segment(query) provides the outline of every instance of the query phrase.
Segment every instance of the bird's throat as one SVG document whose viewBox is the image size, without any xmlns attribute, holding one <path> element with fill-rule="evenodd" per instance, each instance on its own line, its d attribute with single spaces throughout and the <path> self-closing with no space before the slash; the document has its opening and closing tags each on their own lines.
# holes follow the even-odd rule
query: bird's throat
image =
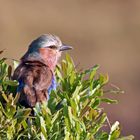
<svg viewBox="0 0 140 140">
<path fill-rule="evenodd" d="M 55 67 L 56 67 L 59 56 L 56 51 L 51 50 L 49 49 L 41 48 L 39 51 L 39 52 L 41 56 L 41 57 L 45 63 L 47 65 L 48 65 L 51 70 L 54 71 Z"/>
</svg>

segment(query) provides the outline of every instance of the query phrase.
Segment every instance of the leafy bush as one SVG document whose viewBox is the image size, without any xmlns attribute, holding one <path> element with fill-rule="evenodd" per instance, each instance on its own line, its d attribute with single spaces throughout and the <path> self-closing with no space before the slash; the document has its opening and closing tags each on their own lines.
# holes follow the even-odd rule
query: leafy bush
<svg viewBox="0 0 140 140">
<path fill-rule="evenodd" d="M 107 116 L 103 109 L 99 106 L 101 102 L 112 103 L 117 103 L 117 101 L 104 97 L 104 88 L 108 82 L 108 75 L 96 74 L 99 67 L 100 66 L 96 65 L 90 69 L 82 71 L 78 71 L 76 70 L 72 60 L 69 55 L 66 55 L 66 59 L 61 61 L 61 66 L 57 66 L 56 71 L 56 77 L 58 86 L 56 91 L 52 91 L 49 98 L 48 102 L 41 105 L 38 103 L 34 109 L 34 116 L 32 112 L 32 109 L 23 107 L 18 103 L 18 99 L 21 93 L 16 93 L 16 88 L 19 82 L 11 80 L 12 67 L 6 64 L 4 57 L 0 61 L 0 139 L 5 140 L 26 140 L 30 139 L 35 140 L 92 140 L 132 140 L 134 136 L 130 136 L 122 137 L 121 134 L 119 122 L 115 122 L 111 127 L 109 123 Z M 119 88 L 118 90 L 111 89 L 112 93 L 116 92 L 120 92 Z M 105 131 L 104 127 L 107 127 L 111 130 Z"/>
</svg>

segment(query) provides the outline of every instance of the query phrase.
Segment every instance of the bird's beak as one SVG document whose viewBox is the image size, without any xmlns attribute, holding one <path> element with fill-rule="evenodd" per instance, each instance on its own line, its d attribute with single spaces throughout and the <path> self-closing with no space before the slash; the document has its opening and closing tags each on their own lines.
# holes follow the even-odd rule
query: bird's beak
<svg viewBox="0 0 140 140">
<path fill-rule="evenodd" d="M 69 45 L 62 44 L 62 45 L 59 50 L 60 51 L 64 51 L 73 49 L 73 47 L 71 46 L 67 46 Z"/>
</svg>

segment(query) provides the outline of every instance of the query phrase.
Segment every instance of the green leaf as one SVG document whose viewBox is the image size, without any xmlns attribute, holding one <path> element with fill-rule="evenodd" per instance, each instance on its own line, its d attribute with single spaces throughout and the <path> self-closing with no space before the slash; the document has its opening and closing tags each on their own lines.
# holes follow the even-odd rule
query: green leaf
<svg viewBox="0 0 140 140">
<path fill-rule="evenodd" d="M 44 119 L 42 118 L 44 117 L 40 117 L 40 121 L 41 133 L 41 139 L 46 139 L 47 140 L 47 132 Z"/>
<path fill-rule="evenodd" d="M 112 125 L 108 139 L 109 140 L 113 140 L 118 138 L 120 134 L 119 122 L 117 121 Z"/>
<path fill-rule="evenodd" d="M 63 80 L 62 75 L 58 68 L 56 68 L 56 73 L 57 77 L 61 80 Z"/>
<path fill-rule="evenodd" d="M 109 104 L 113 104 L 113 103 L 117 104 L 118 102 L 119 101 L 107 98 L 102 98 L 101 101 L 104 102 L 105 102 Z"/>
<path fill-rule="evenodd" d="M 9 101 L 5 93 L 2 93 L 2 96 L 4 100 L 8 103 Z"/>
<path fill-rule="evenodd" d="M 91 70 L 91 71 L 89 79 L 92 80 L 93 80 L 93 79 L 95 75 L 97 70 L 98 70 L 99 66 L 100 65 L 95 65 Z"/>
<path fill-rule="evenodd" d="M 62 70 L 63 74 L 63 75 L 65 78 L 67 74 L 67 70 L 66 61 L 62 60 L 61 65 Z"/>
<path fill-rule="evenodd" d="M 18 86 L 19 83 L 17 81 L 7 80 L 2 82 L 4 83 L 2 84 L 5 84 L 11 86 Z"/>
<path fill-rule="evenodd" d="M 85 74 L 85 75 L 89 74 L 93 71 L 96 71 L 99 67 L 99 65 L 96 65 L 92 67 L 93 68 L 88 69 L 81 73 L 81 74 Z M 93 76 L 93 75 L 92 74 L 92 76 Z M 91 76 L 91 78 L 92 78 L 92 77 Z"/>
<path fill-rule="evenodd" d="M 72 96 L 72 98 L 79 98 L 79 95 L 78 95 L 82 87 L 82 85 L 78 86 L 77 86 Z"/>
<path fill-rule="evenodd" d="M 94 109 L 98 107 L 100 105 L 101 99 L 97 98 L 94 102 L 95 103 L 91 104 L 92 108 L 94 108 Z"/>
<path fill-rule="evenodd" d="M 20 62 L 15 60 L 14 59 L 13 64 L 14 69 L 16 69 L 18 67 L 19 63 Z"/>
<path fill-rule="evenodd" d="M 100 74 L 99 79 L 99 80 L 102 85 L 106 85 L 104 84 L 108 83 L 109 79 L 109 76 L 107 75 Z"/>
<path fill-rule="evenodd" d="M 75 71 L 72 71 L 70 77 L 70 84 L 73 85 L 76 77 Z"/>
<path fill-rule="evenodd" d="M 18 101 L 20 97 L 20 93 L 16 93 L 16 95 L 14 99 L 14 103 L 15 105 Z"/>
<path fill-rule="evenodd" d="M 119 140 L 134 140 L 135 137 L 132 135 L 128 136 L 126 136 L 116 139 Z"/>
<path fill-rule="evenodd" d="M 24 121 L 28 118 L 29 118 L 30 112 L 31 114 L 31 109 L 29 108 L 25 108 L 27 109 L 19 109 L 16 114 L 15 117 L 17 119 L 18 123 L 22 123 Z"/>
<path fill-rule="evenodd" d="M 57 111 L 55 115 L 53 117 L 51 121 L 51 124 L 55 123 L 57 120 L 60 114 L 60 111 Z"/>
<path fill-rule="evenodd" d="M 6 59 L 7 58 L 3 58 L 0 60 L 0 64 L 2 64 Z"/>
</svg>

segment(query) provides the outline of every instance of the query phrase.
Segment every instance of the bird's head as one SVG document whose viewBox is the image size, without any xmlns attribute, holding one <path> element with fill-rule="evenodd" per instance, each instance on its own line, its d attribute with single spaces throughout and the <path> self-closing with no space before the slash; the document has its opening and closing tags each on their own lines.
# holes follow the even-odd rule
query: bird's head
<svg viewBox="0 0 140 140">
<path fill-rule="evenodd" d="M 21 58 L 24 60 L 40 60 L 40 59 L 44 61 L 44 63 L 48 65 L 51 69 L 54 69 L 60 56 L 63 51 L 72 49 L 72 47 L 67 45 L 63 44 L 58 36 L 49 34 L 46 34 L 42 35 L 36 39 L 32 41 L 32 42 L 29 46 L 27 53 Z"/>
</svg>

